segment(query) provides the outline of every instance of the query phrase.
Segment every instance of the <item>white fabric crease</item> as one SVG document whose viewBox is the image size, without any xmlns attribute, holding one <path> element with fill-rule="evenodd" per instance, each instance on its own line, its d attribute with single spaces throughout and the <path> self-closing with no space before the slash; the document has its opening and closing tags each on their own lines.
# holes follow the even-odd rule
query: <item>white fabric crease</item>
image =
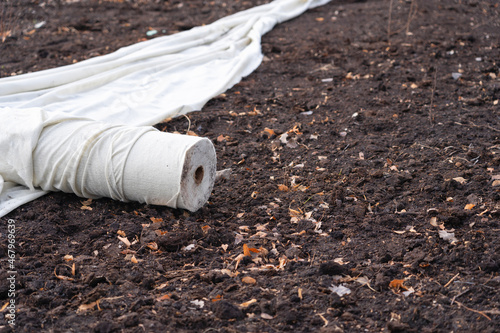
<svg viewBox="0 0 500 333">
<path fill-rule="evenodd" d="M 200 110 L 207 101 L 225 91 L 257 68 L 262 61 L 261 36 L 269 31 L 277 24 L 297 16 L 310 8 L 325 4 L 331 0 L 276 0 L 268 4 L 255 7 L 223 18 L 211 24 L 168 36 L 157 38 L 122 48 L 113 53 L 62 67 L 0 79 L 0 218 L 16 207 L 47 193 L 39 189 L 73 192 L 82 197 L 94 197 L 102 194 L 88 192 L 85 181 L 76 179 L 83 174 L 73 169 L 78 163 L 71 158 L 70 153 L 77 156 L 80 152 L 68 152 L 63 144 L 72 140 L 72 127 L 84 121 L 91 123 L 96 121 L 106 129 L 106 146 L 122 141 L 130 149 L 141 136 L 132 128 L 112 127 L 117 125 L 136 126 L 153 125 L 165 119 Z M 125 201 L 120 185 L 124 175 L 122 165 L 115 165 L 113 171 L 106 174 L 106 196 Z M 64 153 L 70 162 L 59 176 L 54 175 L 53 168 Z M 57 141 L 39 140 L 42 136 L 47 139 L 54 126 L 59 128 Z M 57 150 L 46 148 L 49 146 L 59 146 Z M 60 129 L 62 122 L 68 129 Z M 34 179 L 35 174 L 39 175 L 40 179 Z M 100 155 L 101 159 L 111 157 Z"/>
</svg>

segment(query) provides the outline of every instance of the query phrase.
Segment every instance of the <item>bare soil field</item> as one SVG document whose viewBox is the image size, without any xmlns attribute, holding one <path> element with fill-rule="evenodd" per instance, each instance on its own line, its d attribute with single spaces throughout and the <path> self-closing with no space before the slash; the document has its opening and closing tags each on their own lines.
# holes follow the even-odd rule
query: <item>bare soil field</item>
<svg viewBox="0 0 500 333">
<path fill-rule="evenodd" d="M 259 68 L 231 89 L 210 101 L 202 111 L 156 125 L 162 131 L 192 132 L 213 140 L 217 151 L 218 170 L 231 169 L 231 174 L 216 183 L 210 201 L 196 213 L 162 207 L 102 199 L 87 201 L 72 194 L 54 193 L 22 206 L 0 220 L 0 332 L 484 332 L 497 332 L 500 328 L 500 7 L 497 1 L 464 0 L 362 1 L 333 0 L 275 28 L 261 40 L 265 59 Z M 69 64 L 111 52 L 139 41 L 186 30 L 268 1 L 52 0 L 21 0 L 1 3 L 4 23 L 0 28 L 0 77 L 5 77 Z M 10 219 L 16 224 L 16 326 L 8 325 L 7 225 Z"/>
</svg>

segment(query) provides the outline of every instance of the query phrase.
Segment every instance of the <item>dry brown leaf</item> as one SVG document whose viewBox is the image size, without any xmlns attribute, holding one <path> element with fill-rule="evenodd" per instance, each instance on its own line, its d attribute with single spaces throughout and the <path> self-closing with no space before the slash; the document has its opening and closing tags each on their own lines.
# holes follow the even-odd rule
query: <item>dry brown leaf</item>
<svg viewBox="0 0 500 333">
<path fill-rule="evenodd" d="M 126 237 L 126 233 L 122 230 L 118 230 L 117 233 L 118 235 L 122 237 Z"/>
<path fill-rule="evenodd" d="M 212 298 L 211 301 L 212 303 L 222 300 L 223 296 L 219 294 L 214 297 L 216 298 Z"/>
<path fill-rule="evenodd" d="M 190 130 L 189 132 L 188 130 L 186 134 L 190 136 L 198 136 L 196 133 Z"/>
<path fill-rule="evenodd" d="M 2 43 L 5 42 L 6 39 L 10 36 L 11 36 L 11 30 L 7 30 L 9 31 L 0 32 L 1 40 L 2 38 Z"/>
<path fill-rule="evenodd" d="M 74 281 L 74 279 L 73 278 L 61 275 L 58 275 L 56 269 L 57 271 L 57 266 L 54 270 L 54 274 L 56 277 L 57 278 L 61 280 L 68 281 Z"/>
<path fill-rule="evenodd" d="M 132 255 L 131 262 L 137 264 L 138 262 L 138 261 L 134 255 Z"/>
<path fill-rule="evenodd" d="M 160 290 L 163 289 L 168 286 L 168 282 L 167 282 L 160 284 L 161 285 L 155 287 L 156 290 Z"/>
<path fill-rule="evenodd" d="M 267 256 L 269 252 L 266 248 L 262 247 L 261 246 L 258 250 L 258 253 L 262 256 L 266 257 Z"/>
<path fill-rule="evenodd" d="M 349 263 L 349 261 L 344 261 L 343 258 L 339 257 L 340 258 L 334 258 L 336 259 L 332 260 L 340 265 L 344 265 Z"/>
<path fill-rule="evenodd" d="M 279 184 L 278 186 L 278 190 L 285 192 L 288 192 L 289 190 L 288 186 L 287 186 L 283 184 Z"/>
<path fill-rule="evenodd" d="M 256 230 L 259 231 L 263 231 L 267 230 L 267 227 L 269 223 L 266 223 L 263 225 L 260 224 L 256 225 Z"/>
<path fill-rule="evenodd" d="M 307 191 L 309 188 L 309 186 L 299 185 L 298 184 L 297 189 L 303 192 Z"/>
<path fill-rule="evenodd" d="M 468 204 L 466 205 L 465 205 L 464 209 L 467 210 L 471 210 L 476 206 L 473 204 Z"/>
<path fill-rule="evenodd" d="M 62 258 L 66 261 L 71 261 L 73 260 L 73 256 L 71 255 L 66 255 Z"/>
<path fill-rule="evenodd" d="M 159 229 L 155 230 L 155 233 L 159 236 L 160 236 L 164 235 L 168 233 L 168 231 L 163 231 Z"/>
<path fill-rule="evenodd" d="M 268 135 L 269 138 L 275 136 L 276 136 L 276 134 L 274 130 L 267 128 L 265 128 L 263 132 Z"/>
<path fill-rule="evenodd" d="M 150 220 L 154 223 L 160 223 L 164 221 L 162 220 L 164 219 L 160 218 L 151 217 Z"/>
<path fill-rule="evenodd" d="M 208 232 L 209 228 L 210 229 L 212 228 L 208 225 L 203 226 L 201 227 L 203 232 Z"/>
<path fill-rule="evenodd" d="M 7 301 L 2 307 L 1 309 L 0 307 L 0 312 L 3 312 L 10 303 L 10 301 Z"/>
<path fill-rule="evenodd" d="M 249 276 L 246 276 L 242 278 L 242 282 L 248 284 L 256 284 L 256 279 L 253 278 Z"/>
<path fill-rule="evenodd" d="M 83 206 L 88 206 L 92 203 L 92 199 L 91 198 L 84 201 L 81 201 L 81 202 Z"/>
<path fill-rule="evenodd" d="M 301 135 L 304 133 L 300 132 L 300 130 L 301 124 L 297 124 L 289 131 L 287 132 L 295 133 L 297 135 Z"/>
<path fill-rule="evenodd" d="M 267 236 L 267 233 L 262 231 L 258 231 L 258 232 L 251 236 L 250 238 L 263 238 Z"/>
<path fill-rule="evenodd" d="M 253 116 L 258 115 L 262 114 L 261 113 L 260 110 L 258 110 L 255 106 L 253 110 L 254 111 L 249 111 L 248 114 Z"/>
<path fill-rule="evenodd" d="M 466 179 L 465 179 L 462 177 L 456 177 L 452 179 L 461 184 L 462 184 L 462 185 L 466 183 Z"/>
<path fill-rule="evenodd" d="M 88 310 L 94 309 L 98 304 L 98 302 L 97 301 L 86 304 L 83 304 L 79 306 L 77 312 L 84 312 Z"/>
<path fill-rule="evenodd" d="M 245 232 L 250 232 L 250 227 L 245 225 L 241 225 L 243 226 L 239 226 L 239 229 Z"/>
<path fill-rule="evenodd" d="M 284 269 L 284 268 L 286 265 L 288 261 L 288 258 L 285 256 L 284 256 L 280 258 L 279 263 L 278 269 L 280 270 Z"/>
<path fill-rule="evenodd" d="M 232 272 L 231 270 L 227 269 L 220 269 L 220 272 L 223 274 L 225 274 L 229 276 L 230 277 L 235 277 L 239 275 L 239 272 Z M 242 258 L 243 255 L 240 254 L 238 257 L 241 256 L 240 258 Z M 235 270 L 237 268 L 236 266 Z M 237 259 L 238 261 L 238 258 Z"/>
<path fill-rule="evenodd" d="M 409 289 L 405 286 L 404 285 L 405 280 L 403 279 L 394 279 L 389 283 L 389 287 L 398 291 L 398 290 L 403 289 L 403 290 L 407 290 Z"/>
<path fill-rule="evenodd" d="M 117 236 L 118 239 L 122 242 L 128 247 L 132 246 L 131 245 L 130 241 L 125 237 Z"/>
<path fill-rule="evenodd" d="M 235 259 L 236 262 L 234 270 L 237 270 L 238 266 L 241 261 L 245 256 L 244 254 L 239 254 Z M 230 274 L 227 275 L 231 276 Z M 221 271 L 222 273 L 222 270 Z"/>
<path fill-rule="evenodd" d="M 159 297 L 155 299 L 158 301 L 162 301 L 171 299 L 170 295 L 168 294 L 166 294 Z"/>
<path fill-rule="evenodd" d="M 250 251 L 254 253 L 260 253 L 260 250 L 255 248 L 249 248 L 249 252 Z"/>
<path fill-rule="evenodd" d="M 150 242 L 149 244 L 148 242 L 146 246 L 152 250 L 154 251 L 158 250 L 158 246 L 156 242 Z"/>
<path fill-rule="evenodd" d="M 244 240 L 244 236 L 242 234 L 236 233 L 235 236 L 234 244 L 236 245 L 240 243 Z"/>
<path fill-rule="evenodd" d="M 250 256 L 251 258 L 251 253 L 249 248 L 247 244 L 243 244 L 243 252 L 244 256 Z"/>
</svg>

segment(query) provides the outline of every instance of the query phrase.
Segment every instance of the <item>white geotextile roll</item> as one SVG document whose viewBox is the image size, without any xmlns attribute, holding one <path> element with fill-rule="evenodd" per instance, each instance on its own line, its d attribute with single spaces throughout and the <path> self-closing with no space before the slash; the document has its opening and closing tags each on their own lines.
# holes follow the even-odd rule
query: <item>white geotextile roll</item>
<svg viewBox="0 0 500 333">
<path fill-rule="evenodd" d="M 163 134 L 145 128 L 117 127 L 112 125 L 153 125 L 165 119 L 201 109 L 207 101 L 225 91 L 258 67 L 262 60 L 261 37 L 277 24 L 301 14 L 308 9 L 325 4 L 331 0 L 276 0 L 271 3 L 249 9 L 221 19 L 211 24 L 128 46 L 110 54 L 62 67 L 0 79 L 0 218 L 17 207 L 41 196 L 47 191 L 60 190 L 86 197 L 108 196 L 120 200 L 132 200 L 194 210 L 200 207 L 207 200 L 214 182 L 215 155 L 211 141 L 184 136 L 180 137 Z M 201 175 L 204 181 L 196 183 Z"/>
<path fill-rule="evenodd" d="M 16 136 L 15 142 L 4 140 L 0 142 L 0 150 L 8 153 L 7 160 L 15 161 L 16 166 L 0 164 L 0 170 L 5 184 L 19 183 L 32 189 L 38 188 L 44 191 L 63 191 L 87 198 L 109 197 L 121 201 L 135 201 L 195 211 L 205 204 L 209 197 L 215 180 L 216 164 L 215 148 L 209 139 L 160 132 L 150 126 L 138 127 L 122 125 L 112 125 L 84 118 L 69 117 L 61 114 L 50 114 L 40 109 L 18 110 L 17 117 L 12 117 L 12 110 L 0 110 L 0 114 L 12 128 L 21 127 L 26 123 L 37 123 L 42 124 L 30 134 Z"/>
</svg>

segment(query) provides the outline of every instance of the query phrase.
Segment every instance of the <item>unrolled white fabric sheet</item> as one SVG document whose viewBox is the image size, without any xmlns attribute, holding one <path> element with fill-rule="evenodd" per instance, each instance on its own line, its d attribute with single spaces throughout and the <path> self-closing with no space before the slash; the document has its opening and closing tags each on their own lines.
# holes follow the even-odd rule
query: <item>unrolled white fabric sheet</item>
<svg viewBox="0 0 500 333">
<path fill-rule="evenodd" d="M 276 24 L 297 16 L 310 8 L 325 4 L 331 0 L 276 0 L 270 3 L 231 15 L 208 25 L 124 47 L 113 53 L 62 67 L 0 79 L 0 218 L 17 207 L 43 195 L 48 191 L 60 190 L 91 198 L 105 196 L 124 201 L 133 200 L 195 211 L 207 201 L 213 186 L 216 160 L 213 146 L 209 140 L 161 133 L 150 127 L 132 127 L 156 124 L 164 119 L 200 110 L 207 101 L 225 91 L 255 70 L 262 61 L 261 36 L 273 28 Z"/>
</svg>

